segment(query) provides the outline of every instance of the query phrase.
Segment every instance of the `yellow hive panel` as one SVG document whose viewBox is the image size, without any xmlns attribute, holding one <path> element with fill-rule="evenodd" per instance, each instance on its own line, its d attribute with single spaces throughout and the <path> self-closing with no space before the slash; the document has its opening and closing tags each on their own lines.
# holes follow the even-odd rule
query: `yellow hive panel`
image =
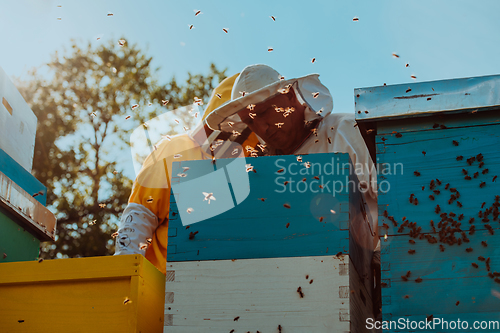
<svg viewBox="0 0 500 333">
<path fill-rule="evenodd" d="M 49 260 L 41 262 L 20 262 L 0 264 L 0 332 L 6 332 L 119 332 L 162 332 L 165 288 L 165 276 L 143 257 L 139 255 Z"/>
</svg>

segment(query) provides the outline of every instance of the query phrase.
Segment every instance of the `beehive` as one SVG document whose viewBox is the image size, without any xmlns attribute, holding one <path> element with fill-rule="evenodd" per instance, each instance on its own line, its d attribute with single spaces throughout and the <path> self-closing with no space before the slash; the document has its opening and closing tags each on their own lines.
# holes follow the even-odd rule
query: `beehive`
<svg viewBox="0 0 500 333">
<path fill-rule="evenodd" d="M 165 276 L 143 257 L 138 255 L 47 260 L 40 262 L 34 261 L 30 262 L 0 263 L 0 332 L 83 332 L 134 332 L 138 333 L 161 332 L 163 327 L 163 310 L 165 286 Z"/>
<path fill-rule="evenodd" d="M 498 309 L 500 282 L 496 272 L 500 272 L 498 207 L 500 191 L 499 181 L 496 176 L 500 174 L 499 132 L 500 112 L 500 76 L 482 77 L 355 89 L 357 119 L 368 143 L 373 142 L 372 148 L 376 150 L 379 191 L 378 201 L 380 236 L 387 235 L 387 239 L 382 242 L 382 279 L 383 319 L 396 321 L 402 318 L 416 321 L 427 320 L 466 321 L 470 330 L 475 321 L 498 321 L 500 317 Z M 442 332 L 454 331 L 451 327 L 439 326 L 435 328 Z M 408 332 L 408 328 L 393 328 L 389 332 Z"/>
<path fill-rule="evenodd" d="M 349 180 L 357 187 L 357 177 L 348 172 L 350 162 L 348 154 L 312 154 L 303 156 L 299 163 L 296 156 L 276 156 L 217 160 L 214 165 L 211 160 L 178 162 L 173 164 L 172 199 L 169 226 L 169 239 L 165 309 L 165 332 L 278 332 L 281 326 L 282 332 L 364 332 L 364 321 L 372 315 L 372 277 L 370 266 L 372 255 L 373 239 L 360 191 L 345 188 Z M 331 184 L 336 181 L 337 185 L 335 195 Z"/>
</svg>

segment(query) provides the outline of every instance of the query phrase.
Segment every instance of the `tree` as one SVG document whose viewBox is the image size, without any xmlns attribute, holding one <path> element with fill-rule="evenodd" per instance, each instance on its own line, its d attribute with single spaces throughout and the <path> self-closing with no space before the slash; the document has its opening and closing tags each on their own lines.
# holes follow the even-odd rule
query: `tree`
<svg viewBox="0 0 500 333">
<path fill-rule="evenodd" d="M 156 79 L 156 69 L 151 68 L 152 57 L 148 57 L 134 45 L 129 45 L 121 39 L 119 45 L 111 41 L 95 48 L 89 43 L 83 48 L 72 40 L 70 51 L 64 51 L 62 56 L 56 52 L 47 66 L 48 73 L 43 78 L 35 68 L 27 81 L 15 80 L 16 84 L 38 119 L 34 158 L 33 175 L 48 188 L 47 204 L 58 219 L 56 242 L 42 244 L 41 256 L 47 258 L 108 255 L 114 253 L 114 241 L 111 236 L 130 195 L 132 181 L 123 176 L 123 169 L 115 158 L 128 147 L 127 139 L 134 128 L 145 121 L 169 110 L 192 103 L 195 96 L 207 102 L 214 87 L 225 78 L 225 70 L 220 71 L 212 64 L 207 75 L 189 73 L 185 84 L 178 84 L 175 77 L 162 86 Z M 176 116 L 189 126 L 194 120 L 190 115 L 180 114 Z M 171 101 L 164 106 L 166 100 Z"/>
</svg>

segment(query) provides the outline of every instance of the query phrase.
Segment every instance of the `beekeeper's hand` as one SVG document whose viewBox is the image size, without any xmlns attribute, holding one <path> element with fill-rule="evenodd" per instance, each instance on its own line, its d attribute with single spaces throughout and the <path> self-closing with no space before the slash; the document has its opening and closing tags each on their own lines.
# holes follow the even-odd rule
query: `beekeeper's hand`
<svg viewBox="0 0 500 333">
<path fill-rule="evenodd" d="M 148 209 L 142 205 L 134 203 L 129 203 L 123 213 L 119 224 L 118 235 L 116 238 L 115 255 L 136 254 L 140 254 L 145 255 L 148 242 L 152 237 L 154 232 L 158 226 L 158 218 Z"/>
</svg>

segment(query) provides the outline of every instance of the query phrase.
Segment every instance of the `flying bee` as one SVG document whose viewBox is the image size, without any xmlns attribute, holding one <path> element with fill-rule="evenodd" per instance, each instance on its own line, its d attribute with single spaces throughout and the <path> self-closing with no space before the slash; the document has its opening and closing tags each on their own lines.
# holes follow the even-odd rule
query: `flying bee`
<svg viewBox="0 0 500 333">
<path fill-rule="evenodd" d="M 124 306 L 126 304 L 129 304 L 133 302 L 127 297 L 126 296 L 123 302 Z"/>
<path fill-rule="evenodd" d="M 316 92 L 312 93 L 313 98 L 317 98 L 319 96 L 319 92 Z"/>
<path fill-rule="evenodd" d="M 414 171 L 414 175 L 416 176 L 420 176 L 421 175 L 420 172 L 416 171 Z"/>
<path fill-rule="evenodd" d="M 409 76 L 413 79 L 414 79 L 418 78 L 414 75 Z"/>
<path fill-rule="evenodd" d="M 290 225 L 290 223 L 287 223 L 286 226 L 287 229 Z"/>
<path fill-rule="evenodd" d="M 273 50 L 272 46 L 271 48 L 270 46 L 268 49 L 268 52 L 272 52 Z"/>
<path fill-rule="evenodd" d="M 227 34 L 228 33 L 228 29 L 224 28 L 222 30 Z"/>
<path fill-rule="evenodd" d="M 454 146 L 458 146 L 460 144 L 455 140 L 452 141 L 452 142 Z"/>
<path fill-rule="evenodd" d="M 143 243 L 140 243 L 139 246 L 140 250 L 144 250 L 147 249 L 148 245 Z"/>
<path fill-rule="evenodd" d="M 106 206 L 106 204 L 102 203 L 100 204 L 99 205 L 100 208 L 105 208 Z"/>
<path fill-rule="evenodd" d="M 312 177 L 317 180 L 319 180 L 319 177 L 317 176 Z"/>
<path fill-rule="evenodd" d="M 274 21 L 276 21 L 276 18 L 273 16 L 268 16 Z"/>
<path fill-rule="evenodd" d="M 311 61 L 311 63 L 315 63 L 316 59 L 317 58 L 312 58 Z"/>
<path fill-rule="evenodd" d="M 153 203 L 154 199 L 151 195 L 146 201 L 148 203 Z"/>
<path fill-rule="evenodd" d="M 306 168 L 310 168 L 310 162 L 305 162 L 304 165 Z"/>
<path fill-rule="evenodd" d="M 285 124 L 283 123 L 275 123 L 275 125 L 279 128 L 283 127 L 281 126 Z"/>
<path fill-rule="evenodd" d="M 408 299 L 411 297 L 408 295 L 406 295 L 405 294 L 404 299 Z"/>
<path fill-rule="evenodd" d="M 288 204 L 284 204 L 283 206 L 286 208 L 290 209 L 292 207 Z"/>
<path fill-rule="evenodd" d="M 320 217 L 319 220 L 319 222 L 322 222 L 324 218 L 322 217 Z"/>
<path fill-rule="evenodd" d="M 255 119 L 256 115 L 256 113 L 249 113 L 248 115 L 251 119 Z"/>
<path fill-rule="evenodd" d="M 190 30 L 192 30 L 194 27 L 194 25 L 190 24 L 192 25 L 188 25 Z"/>
<path fill-rule="evenodd" d="M 354 17 L 352 20 L 355 22 L 359 21 L 359 18 L 358 17 Z"/>
<path fill-rule="evenodd" d="M 492 180 L 492 182 L 496 182 L 495 181 L 497 177 L 498 176 L 494 176 Z"/>
<path fill-rule="evenodd" d="M 285 181 L 284 183 L 285 187 L 289 182 L 290 181 Z"/>
<path fill-rule="evenodd" d="M 327 140 L 329 144 L 333 143 L 331 142 L 331 138 L 329 137 L 328 136 Z M 495 177 L 496 179 L 496 176 Z"/>
<path fill-rule="evenodd" d="M 214 200 L 215 202 L 216 198 L 213 195 L 213 193 L 210 193 L 202 192 L 204 196 L 204 200 L 202 201 L 208 201 L 208 204 L 210 204 L 210 200 Z"/>
<path fill-rule="evenodd" d="M 296 160 L 297 158 L 297 162 L 302 162 L 302 157 L 301 156 L 297 156 Z"/>
<path fill-rule="evenodd" d="M 202 14 L 201 10 L 194 10 L 195 14 L 195 16 L 197 16 L 201 14 Z"/>
<path fill-rule="evenodd" d="M 117 237 L 119 233 L 117 232 L 113 233 L 111 236 L 112 238 L 116 238 Z"/>
<path fill-rule="evenodd" d="M 392 56 L 396 58 L 399 58 L 400 56 L 398 54 L 394 53 L 392 53 Z"/>
<path fill-rule="evenodd" d="M 458 306 L 460 302 L 458 301 L 454 304 L 457 306 Z"/>
<path fill-rule="evenodd" d="M 240 317 L 241 316 L 238 316 L 233 319 L 234 321 L 238 321 Z"/>
<path fill-rule="evenodd" d="M 411 88 L 408 88 L 406 91 L 406 93 L 410 92 L 411 90 Z"/>
</svg>

